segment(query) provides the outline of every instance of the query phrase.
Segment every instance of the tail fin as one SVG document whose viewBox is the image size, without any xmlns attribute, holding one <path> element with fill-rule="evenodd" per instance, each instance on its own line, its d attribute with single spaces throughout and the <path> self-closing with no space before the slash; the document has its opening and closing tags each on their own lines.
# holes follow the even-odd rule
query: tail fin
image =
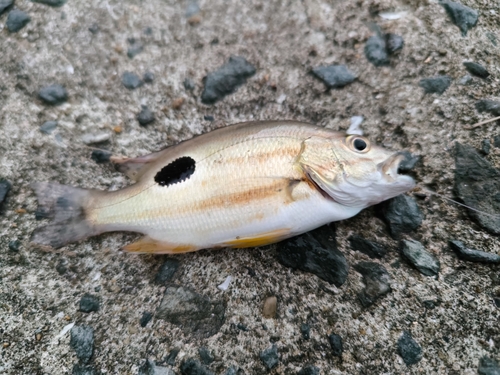
<svg viewBox="0 0 500 375">
<path fill-rule="evenodd" d="M 70 242 L 75 242 L 81 240 L 98 233 L 86 219 L 86 215 L 85 208 L 91 199 L 92 191 L 63 185 L 48 183 L 36 183 L 31 185 L 35 191 L 38 199 L 39 207 L 37 211 L 37 219 L 42 218 L 49 218 L 53 220 L 51 224 L 37 228 L 32 234 L 31 241 L 38 244 L 59 248 Z"/>
</svg>

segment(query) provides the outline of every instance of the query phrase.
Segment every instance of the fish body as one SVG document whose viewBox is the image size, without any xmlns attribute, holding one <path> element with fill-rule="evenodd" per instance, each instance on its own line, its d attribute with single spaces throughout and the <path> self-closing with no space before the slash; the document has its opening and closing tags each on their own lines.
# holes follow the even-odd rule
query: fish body
<svg viewBox="0 0 500 375">
<path fill-rule="evenodd" d="M 41 205 L 54 213 L 54 223 L 37 230 L 33 237 L 34 242 L 56 247 L 104 232 L 129 231 L 146 234 L 143 239 L 123 249 L 134 252 L 173 253 L 216 247 L 252 247 L 275 242 L 310 230 L 327 223 L 352 217 L 366 207 L 410 190 L 415 185 L 411 178 L 397 173 L 397 167 L 404 158 L 403 154 L 390 152 L 371 144 L 362 136 L 350 136 L 305 123 L 277 121 L 238 124 L 214 131 L 147 156 L 134 159 L 118 160 L 118 166 L 138 182 L 122 190 L 111 192 L 79 189 L 44 183 L 35 186 Z"/>
</svg>

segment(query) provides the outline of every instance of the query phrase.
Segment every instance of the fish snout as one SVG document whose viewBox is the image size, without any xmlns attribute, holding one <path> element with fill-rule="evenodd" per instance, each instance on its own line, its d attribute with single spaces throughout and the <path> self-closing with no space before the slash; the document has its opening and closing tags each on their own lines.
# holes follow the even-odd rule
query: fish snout
<svg viewBox="0 0 500 375">
<path fill-rule="evenodd" d="M 420 159 L 420 157 L 412 155 L 409 151 L 402 151 L 396 153 L 391 156 L 385 161 L 379 165 L 379 169 L 386 179 L 394 181 L 403 178 L 411 178 L 411 173 L 413 169 Z"/>
</svg>

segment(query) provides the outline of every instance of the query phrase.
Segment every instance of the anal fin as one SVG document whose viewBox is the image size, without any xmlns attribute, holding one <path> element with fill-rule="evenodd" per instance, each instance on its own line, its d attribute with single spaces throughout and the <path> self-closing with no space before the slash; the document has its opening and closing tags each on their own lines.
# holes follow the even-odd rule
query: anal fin
<svg viewBox="0 0 500 375">
<path fill-rule="evenodd" d="M 240 248 L 257 247 L 266 245 L 274 243 L 284 239 L 290 237 L 290 228 L 284 228 L 280 229 L 262 233 L 260 233 L 254 236 L 236 238 L 235 240 L 231 240 L 224 243 L 225 246 L 235 248 Z"/>
<path fill-rule="evenodd" d="M 126 245 L 121 249 L 127 252 L 139 254 L 174 254 L 190 252 L 195 251 L 200 249 L 194 245 L 186 244 L 175 244 L 164 242 L 160 242 L 150 238 L 149 236 L 146 236 L 141 239 L 133 243 Z"/>
</svg>

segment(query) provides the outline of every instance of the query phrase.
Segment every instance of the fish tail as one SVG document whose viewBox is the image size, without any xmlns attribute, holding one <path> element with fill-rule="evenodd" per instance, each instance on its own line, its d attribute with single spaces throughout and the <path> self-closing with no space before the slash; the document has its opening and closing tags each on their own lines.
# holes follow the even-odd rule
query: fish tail
<svg viewBox="0 0 500 375">
<path fill-rule="evenodd" d="M 37 219 L 48 218 L 52 220 L 50 224 L 39 227 L 32 234 L 31 241 L 38 244 L 58 248 L 63 246 L 68 243 L 75 242 L 100 233 L 100 231 L 87 220 L 87 216 L 86 209 L 93 200 L 96 194 L 101 192 L 94 190 L 87 190 L 58 184 L 42 182 L 43 183 L 35 183 L 31 185 L 37 195 L 39 207 L 36 213 Z"/>
</svg>

